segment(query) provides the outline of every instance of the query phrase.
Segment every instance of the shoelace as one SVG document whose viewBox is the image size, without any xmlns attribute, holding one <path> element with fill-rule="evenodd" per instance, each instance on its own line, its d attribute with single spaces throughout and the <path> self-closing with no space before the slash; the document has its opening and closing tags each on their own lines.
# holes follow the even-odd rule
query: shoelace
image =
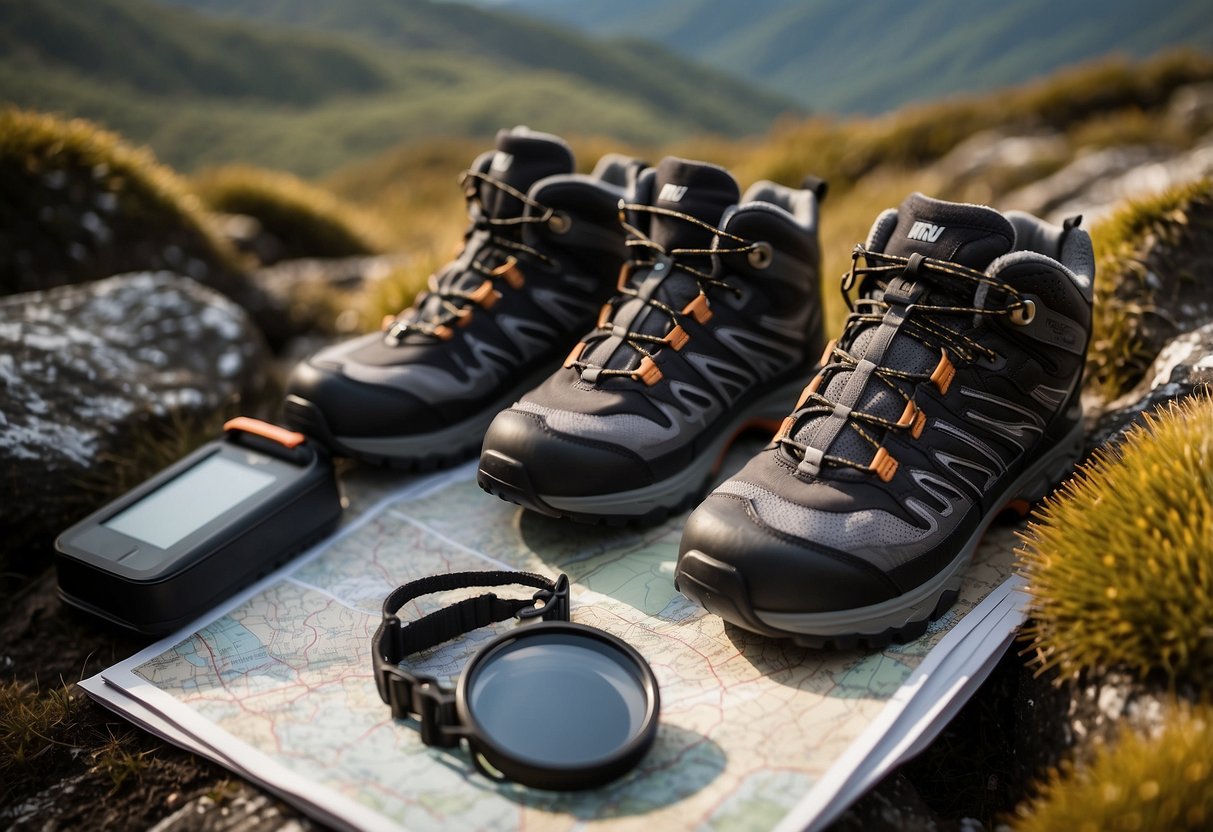
<svg viewBox="0 0 1213 832">
<path fill-rule="evenodd" d="M 741 290 L 722 279 L 687 262 L 685 258 L 711 258 L 714 267 L 717 254 L 764 252 L 764 256 L 771 256 L 767 244 L 747 240 L 685 213 L 650 205 L 620 202 L 620 223 L 628 235 L 626 245 L 633 250 L 632 258 L 621 269 L 617 288 L 618 294 L 603 306 L 595 328 L 570 353 L 564 365 L 578 370 L 584 380 L 606 377 L 628 377 L 651 386 L 663 377 L 654 359 L 656 353 L 647 346 L 680 350 L 690 338 L 681 323 L 691 317 L 702 326 L 710 320 L 712 313 L 707 293 L 710 288 L 722 288 L 740 297 Z M 621 341 L 641 356 L 640 364 L 633 370 L 614 369 L 594 364 L 581 358 L 601 339 L 616 334 L 612 321 L 616 302 L 623 298 L 636 298 L 669 316 L 670 327 L 663 337 L 628 329 L 621 337 Z M 666 216 L 690 223 L 714 234 L 717 240 L 727 239 L 741 245 L 731 247 L 666 249 L 626 220 L 628 211 Z M 656 291 L 643 298 L 629 283 L 631 276 L 641 269 L 657 267 L 661 261 L 669 264 L 664 280 L 678 270 L 693 276 L 700 293 L 680 310 L 670 306 L 654 296 Z M 648 257 L 635 253 L 636 249 L 645 249 L 653 255 Z"/>
<path fill-rule="evenodd" d="M 517 254 L 550 266 L 553 262 L 549 256 L 513 237 L 494 231 L 479 251 L 469 259 L 469 269 L 484 276 L 484 280 L 470 291 L 454 288 L 468 272 L 449 264 L 429 278 L 426 291 L 417 296 L 413 304 L 398 315 L 385 318 L 383 328 L 387 336 L 400 340 L 412 332 L 447 340 L 454 336 L 452 325 L 467 326 L 475 308 L 491 309 L 502 296 L 493 284 L 495 279 L 503 279 L 514 289 L 520 289 L 526 283 Z M 513 230 L 527 224 L 548 224 L 558 219 L 556 212 L 503 181 L 474 170 L 465 170 L 460 178 L 470 217 L 475 217 L 464 234 L 464 245 L 477 230 L 488 228 Z M 502 218 L 491 217 L 486 213 L 479 187 L 481 182 L 501 191 L 535 210 L 536 214 Z M 435 298 L 438 302 L 436 309 L 424 319 L 419 318 L 423 306 Z M 500 258 L 504 254 L 503 262 L 491 267 L 485 262 Z"/>
<path fill-rule="evenodd" d="M 1006 316 L 1021 326 L 1031 322 L 1036 310 L 1032 300 L 1022 298 L 1016 289 L 983 273 L 951 262 L 932 259 L 916 254 L 906 257 L 869 251 L 859 244 L 853 250 L 851 270 L 842 278 L 841 290 L 850 312 L 840 339 L 829 341 L 821 359 L 821 369 L 804 391 L 794 411 L 784 422 L 774 440 L 801 461 L 811 447 L 792 438 L 803 418 L 839 413 L 839 404 L 822 395 L 835 373 L 855 370 L 860 360 L 838 344 L 853 343 L 861 327 L 880 324 L 891 304 L 866 295 L 853 301 L 850 293 L 860 279 L 871 275 L 879 287 L 886 290 L 890 279 L 901 276 L 962 297 L 973 297 L 975 302 L 966 306 L 937 305 L 915 302 L 905 305 L 905 317 L 899 332 L 940 350 L 940 361 L 931 373 L 914 373 L 878 364 L 870 374 L 906 402 L 901 417 L 895 421 L 857 409 L 845 410 L 846 425 L 875 449 L 875 456 L 868 463 L 823 453 L 817 463 L 875 472 L 884 481 L 890 480 L 898 465 L 869 429 L 908 431 L 916 439 L 925 427 L 926 417 L 902 384 L 912 387 L 921 382 L 932 382 L 945 394 L 955 374 L 953 359 L 969 364 L 981 357 L 995 359 L 997 353 L 966 335 L 941 324 L 936 317 L 953 315 Z M 862 258 L 867 266 L 858 266 Z"/>
</svg>

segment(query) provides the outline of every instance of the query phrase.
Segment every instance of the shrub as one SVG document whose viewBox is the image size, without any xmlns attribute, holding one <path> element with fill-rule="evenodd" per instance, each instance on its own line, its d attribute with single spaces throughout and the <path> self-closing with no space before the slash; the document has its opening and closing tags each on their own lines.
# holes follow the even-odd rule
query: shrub
<svg viewBox="0 0 1213 832">
<path fill-rule="evenodd" d="M 1068 765 L 1054 771 L 1037 799 L 1019 809 L 1015 828 L 1021 832 L 1113 832 L 1124 830 L 1207 830 L 1213 822 L 1213 759 L 1209 756 L 1213 743 L 1213 708 L 1178 708 L 1166 718 L 1159 736 L 1149 740 L 1125 730 L 1115 744 L 1097 750 L 1091 765 L 1077 769 Z"/>
<path fill-rule="evenodd" d="M 1171 406 L 1130 431 L 1121 447 L 1096 453 L 1094 459 L 1045 502 L 1024 536 L 1019 565 L 1028 578 L 1035 622 L 1026 631 L 1042 668 L 1057 667 L 1063 674 L 1122 665 L 1143 675 L 1160 669 L 1173 680 L 1186 679 L 1206 689 L 1213 683 L 1213 429 L 1213 397 L 1204 394 Z"/>
</svg>

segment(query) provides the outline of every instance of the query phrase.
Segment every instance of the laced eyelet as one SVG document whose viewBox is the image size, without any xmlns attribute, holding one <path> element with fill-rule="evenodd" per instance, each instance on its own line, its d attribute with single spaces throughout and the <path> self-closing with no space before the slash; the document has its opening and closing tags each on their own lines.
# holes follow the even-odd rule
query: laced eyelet
<svg viewBox="0 0 1213 832">
<path fill-rule="evenodd" d="M 749 263 L 753 268 L 760 269 L 765 269 L 769 267 L 773 260 L 773 248 L 768 242 L 756 242 L 753 247 L 749 252 L 747 258 Z"/>
<path fill-rule="evenodd" d="M 1025 299 L 1020 302 L 1021 305 L 1011 310 L 1009 316 L 1011 322 L 1018 326 L 1024 326 L 1029 324 L 1034 320 L 1036 312 L 1036 306 L 1033 300 Z"/>
<path fill-rule="evenodd" d="M 571 227 L 571 222 L 567 214 L 560 212 L 553 212 L 547 223 L 550 230 L 556 234 L 564 234 L 568 232 Z"/>
</svg>

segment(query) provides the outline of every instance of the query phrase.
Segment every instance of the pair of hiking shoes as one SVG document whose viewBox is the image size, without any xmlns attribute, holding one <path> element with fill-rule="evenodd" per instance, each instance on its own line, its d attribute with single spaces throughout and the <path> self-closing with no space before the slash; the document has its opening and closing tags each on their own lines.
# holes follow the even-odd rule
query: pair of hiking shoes
<svg viewBox="0 0 1213 832">
<path fill-rule="evenodd" d="M 819 282 L 818 211 L 825 187 L 811 178 L 799 189 L 759 181 L 742 194 L 731 174 L 717 166 L 670 157 L 655 167 L 610 154 L 588 175 L 575 174 L 571 150 L 555 137 L 518 128 L 499 133 L 495 149 L 478 157 L 463 179 L 470 220 L 460 255 L 430 279 L 428 290 L 380 331 L 322 351 L 295 369 L 284 411 L 288 423 L 359 459 L 423 470 L 481 453 L 477 479 L 484 490 L 543 514 L 589 521 L 654 521 L 700 501 L 733 438 L 748 427 L 763 426 L 775 436 L 749 463 L 704 498 L 686 521 L 676 572 L 677 588 L 708 610 L 745 629 L 811 646 L 875 646 L 916 636 L 954 601 L 968 560 L 989 523 L 1009 504 L 1025 510 L 1069 472 L 1081 449 L 1080 381 L 1090 329 L 1093 257 L 1089 236 L 1074 223 L 1054 226 L 1026 214 L 912 196 L 878 216 L 841 284 L 851 312 L 839 338 L 823 346 Z"/>
</svg>

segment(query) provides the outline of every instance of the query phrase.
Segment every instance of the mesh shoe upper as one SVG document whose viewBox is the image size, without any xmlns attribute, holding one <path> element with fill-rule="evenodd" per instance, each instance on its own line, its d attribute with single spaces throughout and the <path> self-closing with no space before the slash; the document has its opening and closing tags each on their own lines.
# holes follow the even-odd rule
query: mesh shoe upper
<svg viewBox="0 0 1213 832">
<path fill-rule="evenodd" d="M 428 289 L 381 331 L 323 350 L 295 369 L 287 391 L 319 408 L 331 432 L 339 437 L 409 436 L 441 429 L 500 404 L 500 397 L 537 373 L 541 375 L 557 365 L 573 338 L 592 322 L 597 305 L 613 290 L 613 280 L 626 255 L 622 231 L 618 228 L 618 203 L 627 196 L 641 163 L 621 157 L 607 157 L 590 176 L 573 174 L 573 156 L 567 145 L 557 137 L 518 128 L 498 133 L 496 148 L 477 158 L 463 180 L 471 218 L 459 256 L 430 278 Z"/>
<path fill-rule="evenodd" d="M 771 444 L 721 486 L 688 519 L 681 550 L 700 550 L 741 573 L 755 609 L 816 612 L 878 604 L 920 585 L 953 560 L 981 521 L 1009 500 L 1008 485 L 1075 428 L 1080 419 L 1078 392 L 1090 326 L 1092 256 L 1089 237 L 1081 229 L 1050 226 L 1024 214 L 1002 215 L 986 207 L 942 202 L 916 194 L 878 218 L 865 246 L 856 249 L 856 266 L 843 281 L 859 295 L 841 339 L 827 347 L 822 367 Z"/>
<path fill-rule="evenodd" d="M 544 494 L 585 495 L 643 487 L 679 471 L 702 450 L 708 436 L 748 397 L 805 373 L 821 346 L 817 277 L 816 196 L 812 193 L 759 182 L 742 199 L 731 175 L 716 166 L 668 157 L 641 180 L 637 202 L 628 211 L 633 256 L 620 278 L 619 293 L 602 308 L 597 324 L 572 351 L 563 367 L 493 422 L 483 447 L 526 463 L 533 486 Z"/>
</svg>

